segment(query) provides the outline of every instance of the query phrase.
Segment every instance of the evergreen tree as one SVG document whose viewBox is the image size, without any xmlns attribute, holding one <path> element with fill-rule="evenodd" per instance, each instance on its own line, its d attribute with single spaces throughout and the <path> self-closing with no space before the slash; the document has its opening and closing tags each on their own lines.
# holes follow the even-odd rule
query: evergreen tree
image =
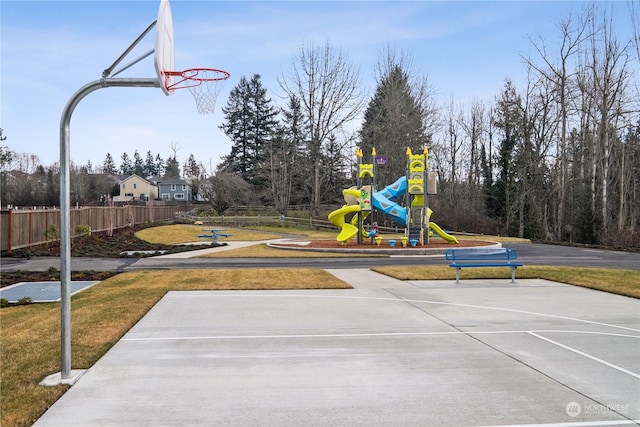
<svg viewBox="0 0 640 427">
<path fill-rule="evenodd" d="M 120 174 L 125 176 L 129 176 L 133 174 L 134 168 L 133 162 L 132 162 L 130 158 L 126 152 L 124 152 L 121 157 L 122 163 L 121 161 L 120 170 Z"/>
<path fill-rule="evenodd" d="M 200 167 L 196 160 L 194 155 L 191 153 L 188 159 L 183 166 L 184 173 L 185 177 L 190 178 L 197 178 L 200 174 Z"/>
<path fill-rule="evenodd" d="M 134 153 L 133 170 L 133 174 L 135 174 L 139 176 L 144 178 L 146 174 L 145 175 L 144 166 L 144 162 L 137 150 L 135 150 Z"/>
<path fill-rule="evenodd" d="M 59 173 L 54 173 L 53 168 L 49 168 L 47 172 L 45 200 L 44 200 L 43 204 L 49 206 L 60 206 L 59 182 L 60 183 L 59 177 Z"/>
<path fill-rule="evenodd" d="M 157 165 L 152 154 L 150 150 L 149 150 L 146 155 L 146 156 L 143 168 L 145 177 L 154 176 L 159 176 Z"/>
<path fill-rule="evenodd" d="M 166 162 L 166 166 L 164 170 L 165 171 L 163 177 L 166 178 L 180 178 L 180 168 L 179 163 L 176 158 L 175 156 L 169 158 Z"/>
<path fill-rule="evenodd" d="M 290 95 L 287 108 L 282 111 L 283 119 L 283 125 L 278 137 L 271 143 L 271 177 L 272 195 L 275 205 L 279 212 L 285 214 L 289 205 L 312 204 L 313 184 L 313 166 L 307 154 L 307 143 L 306 136 L 308 132 L 308 125 L 303 112 L 300 101 L 295 95 Z"/>
<path fill-rule="evenodd" d="M 339 204 L 344 202 L 342 191 L 354 184 L 350 178 L 349 163 L 343 152 L 340 144 L 334 135 L 330 135 L 323 156 L 323 164 L 325 172 L 322 185 L 323 190 L 322 199 L 329 203 L 335 204 Z"/>
<path fill-rule="evenodd" d="M 103 174 L 112 175 L 116 175 L 118 171 L 115 164 L 114 160 L 111 154 L 107 153 L 102 165 L 102 172 Z"/>
<path fill-rule="evenodd" d="M 378 155 L 386 156 L 390 161 L 383 167 L 377 168 L 376 179 L 379 187 L 392 183 L 399 177 L 405 175 L 406 165 L 406 147 L 411 147 L 414 152 L 420 153 L 428 141 L 425 128 L 422 119 L 421 105 L 413 94 L 408 75 L 401 65 L 394 64 L 382 75 L 377 87 L 376 91 L 365 112 L 363 125 L 360 131 L 361 147 L 365 155 L 363 162 L 372 164 L 373 160 L 369 157 L 375 147 Z"/>
<path fill-rule="evenodd" d="M 516 148 L 522 139 L 522 131 L 523 117 L 522 100 L 511 81 L 507 80 L 501 96 L 497 101 L 495 123 L 496 127 L 502 131 L 502 137 L 496 162 L 497 172 L 497 177 L 491 192 L 492 211 L 490 215 L 503 221 L 507 227 L 512 227 L 516 207 L 515 192 L 517 152 Z"/>
<path fill-rule="evenodd" d="M 262 85 L 259 74 L 255 74 L 249 82 L 243 75 L 238 84 L 230 93 L 226 107 L 222 108 L 225 121 L 220 127 L 233 143 L 230 154 L 224 157 L 222 167 L 227 171 L 240 173 L 242 179 L 251 185 L 259 192 L 268 187 L 267 178 L 262 170 L 265 159 L 265 146 L 275 134 L 277 126 L 276 116 L 277 112 L 270 99 L 266 97 L 266 90 Z"/>
<path fill-rule="evenodd" d="M 160 155 L 161 154 L 157 154 L 155 158 L 155 176 L 164 176 L 165 170 L 165 163 L 163 159 Z"/>
<path fill-rule="evenodd" d="M 199 192 L 200 183 L 201 179 L 201 168 L 196 160 L 194 155 L 191 153 L 188 159 L 183 166 L 184 176 L 189 179 L 191 183 L 192 193 L 192 199 L 196 199 Z"/>
</svg>

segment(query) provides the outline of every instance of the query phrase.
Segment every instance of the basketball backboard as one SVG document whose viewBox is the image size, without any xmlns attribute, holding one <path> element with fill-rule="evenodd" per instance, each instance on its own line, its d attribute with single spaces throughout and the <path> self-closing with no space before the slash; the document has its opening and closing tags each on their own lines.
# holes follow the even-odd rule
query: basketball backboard
<svg viewBox="0 0 640 427">
<path fill-rule="evenodd" d="M 156 26 L 155 66 L 161 88 L 166 95 L 171 95 L 174 91 L 174 76 L 166 72 L 175 71 L 174 39 L 173 32 L 173 23 L 170 5 L 168 0 L 161 0 L 158 15 Z"/>
</svg>

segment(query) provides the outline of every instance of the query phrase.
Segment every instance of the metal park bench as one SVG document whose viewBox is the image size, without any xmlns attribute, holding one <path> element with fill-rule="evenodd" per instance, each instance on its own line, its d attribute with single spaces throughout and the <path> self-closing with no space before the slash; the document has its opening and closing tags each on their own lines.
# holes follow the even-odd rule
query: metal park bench
<svg viewBox="0 0 640 427">
<path fill-rule="evenodd" d="M 524 265 L 520 262 L 513 262 L 518 258 L 517 249 L 499 248 L 491 249 L 450 249 L 446 250 L 446 260 L 453 262 L 448 266 L 456 269 L 456 284 L 459 284 L 459 273 L 462 268 L 472 267 L 476 268 L 483 267 L 508 267 L 512 269 L 511 283 L 515 283 L 515 270 Z"/>
</svg>

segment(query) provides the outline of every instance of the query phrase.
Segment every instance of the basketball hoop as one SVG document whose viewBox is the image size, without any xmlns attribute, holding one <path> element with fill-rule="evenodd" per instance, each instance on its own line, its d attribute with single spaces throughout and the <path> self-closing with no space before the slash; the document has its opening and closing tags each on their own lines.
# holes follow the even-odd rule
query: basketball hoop
<svg viewBox="0 0 640 427">
<path fill-rule="evenodd" d="M 222 82 L 230 77 L 229 73 L 222 70 L 210 68 L 195 68 L 182 71 L 163 71 L 162 74 L 165 80 L 167 90 L 171 92 L 176 89 L 188 88 L 196 102 L 197 109 L 200 114 L 210 114 L 214 112 L 217 98 L 222 88 Z"/>
</svg>

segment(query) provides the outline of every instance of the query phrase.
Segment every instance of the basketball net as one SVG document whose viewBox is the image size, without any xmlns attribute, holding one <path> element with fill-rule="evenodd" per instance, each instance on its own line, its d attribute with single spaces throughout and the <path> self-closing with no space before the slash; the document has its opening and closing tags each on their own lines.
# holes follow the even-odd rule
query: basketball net
<svg viewBox="0 0 640 427">
<path fill-rule="evenodd" d="M 167 76 L 171 76 L 178 77 L 177 81 L 168 87 L 169 90 L 188 88 L 195 101 L 197 109 L 200 114 L 210 114 L 214 113 L 217 98 L 223 86 L 223 81 L 229 78 L 230 74 L 226 71 L 209 68 L 197 68 L 195 69 L 188 69 L 180 72 L 174 71 L 163 73 Z"/>
</svg>

